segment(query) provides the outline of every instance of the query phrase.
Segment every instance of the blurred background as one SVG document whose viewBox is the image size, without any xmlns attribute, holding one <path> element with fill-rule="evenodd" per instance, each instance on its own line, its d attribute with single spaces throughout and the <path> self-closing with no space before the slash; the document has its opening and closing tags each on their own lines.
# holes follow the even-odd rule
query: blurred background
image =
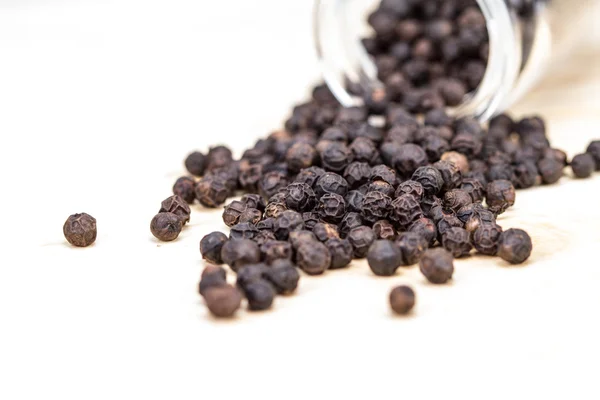
<svg viewBox="0 0 600 400">
<path fill-rule="evenodd" d="M 597 237 L 579 228 L 590 218 L 586 210 L 560 209 L 550 200 L 561 188 L 541 188 L 522 194 L 506 223 L 545 232 L 539 244 L 537 267 L 507 272 L 492 261 L 478 258 L 459 270 L 459 288 L 432 290 L 413 277 L 423 292 L 422 317 L 399 323 L 386 314 L 385 295 L 394 282 L 368 279 L 361 269 L 304 282 L 301 296 L 282 303 L 273 314 L 249 317 L 230 325 L 215 324 L 207 318 L 195 292 L 201 265 L 197 245 L 201 235 L 222 227 L 219 210 L 206 212 L 197 207 L 190 226 L 177 242 L 159 249 L 148 233 L 149 221 L 183 169 L 182 161 L 189 151 L 224 142 L 238 152 L 279 127 L 294 103 L 303 100 L 320 75 L 312 40 L 312 0 L 208 1 L 200 0 L 0 0 L 0 172 L 3 185 L 3 258 L 0 268 L 0 320 L 9 339 L 0 340 L 0 373 L 23 398 L 42 398 L 42 393 L 67 391 L 74 398 L 116 398 L 110 391 L 120 387 L 119 398 L 139 398 L 139 391 L 162 398 L 196 398 L 206 383 L 216 392 L 230 384 L 231 371 L 244 370 L 234 390 L 242 391 L 276 369 L 281 382 L 306 396 L 314 395 L 320 383 L 335 383 L 316 398 L 344 394 L 382 398 L 414 381 L 415 391 L 448 390 L 510 390 L 524 384 L 534 399 L 549 381 L 570 382 L 554 365 L 568 366 L 569 378 L 594 380 L 570 368 L 592 353 L 589 345 L 597 342 L 591 290 L 567 294 L 574 303 L 588 304 L 588 309 L 566 309 L 562 288 L 586 283 L 595 288 L 599 272 L 583 261 L 597 250 Z M 576 155 L 600 132 L 600 1 L 594 1 L 577 27 L 568 57 L 552 64 L 544 81 L 511 111 L 516 115 L 538 113 L 548 119 L 553 145 Z M 65 246 L 61 228 L 67 216 L 84 210 L 98 218 L 99 237 L 95 246 L 80 252 Z M 598 192 L 597 178 L 586 183 L 563 179 L 566 204 Z M 356 360 L 370 367 L 366 375 L 383 386 L 370 386 Z M 460 371 L 469 384 L 451 378 L 447 371 Z M 565 397 L 583 386 L 568 384 L 564 386 Z M 464 373 L 454 362 L 461 359 L 472 368 Z M 497 378 L 510 379 L 517 383 L 498 387 Z M 387 344 L 404 340 L 415 345 L 391 347 Z M 556 252 L 584 243 L 587 247 L 566 252 Z M 479 367 L 493 359 L 495 371 Z M 235 366 L 230 356 L 247 355 Z M 387 359 L 388 369 L 374 367 Z M 277 363 L 289 362 L 294 373 Z M 306 377 L 315 385 L 297 384 Z M 401 384 L 402 372 L 412 374 Z M 579 270 L 565 274 L 564 266 Z M 374 295 L 357 296 L 364 289 Z M 568 340 L 573 330 L 579 340 Z M 514 362 L 524 356 L 530 363 Z"/>
</svg>

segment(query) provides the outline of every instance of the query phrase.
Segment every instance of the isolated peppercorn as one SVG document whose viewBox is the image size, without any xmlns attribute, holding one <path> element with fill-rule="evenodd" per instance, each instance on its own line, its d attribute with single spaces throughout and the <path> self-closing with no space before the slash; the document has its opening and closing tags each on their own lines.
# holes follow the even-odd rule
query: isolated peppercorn
<svg viewBox="0 0 600 400">
<path fill-rule="evenodd" d="M 222 268 L 217 266 L 209 265 L 204 268 L 204 269 L 201 275 L 201 279 L 198 287 L 200 295 L 204 296 L 209 289 L 215 287 L 223 286 L 227 284 L 226 277 L 226 271 Z"/>
<path fill-rule="evenodd" d="M 203 259 L 214 264 L 218 264 L 219 265 L 223 263 L 221 256 L 221 251 L 224 244 L 228 239 L 226 235 L 221 232 L 213 232 L 201 238 L 200 245 L 200 251 Z"/>
<path fill-rule="evenodd" d="M 516 196 L 514 187 L 510 181 L 504 180 L 497 180 L 488 184 L 486 191 L 486 202 L 490 210 L 496 214 L 500 214 L 506 211 L 510 207 L 514 205 Z"/>
<path fill-rule="evenodd" d="M 206 165 L 206 159 L 205 155 L 200 152 L 196 151 L 188 155 L 185 161 L 185 166 L 189 173 L 195 176 L 201 176 L 204 174 L 204 170 Z"/>
<path fill-rule="evenodd" d="M 320 242 L 316 241 L 314 242 L 301 244 L 297 249 L 296 260 L 298 267 L 308 274 L 311 275 L 317 275 L 322 274 L 330 267 L 331 261 L 331 255 L 327 247 Z"/>
<path fill-rule="evenodd" d="M 300 275 L 297 268 L 288 260 L 275 260 L 268 269 L 264 272 L 263 277 L 271 284 L 278 294 L 290 294 L 296 291 L 300 279 Z"/>
<path fill-rule="evenodd" d="M 589 178 L 594 171 L 596 167 L 594 157 L 590 154 L 586 153 L 577 155 L 572 159 L 571 163 L 571 167 L 574 174 L 577 178 Z"/>
<path fill-rule="evenodd" d="M 451 253 L 442 248 L 434 248 L 426 251 L 421 259 L 419 264 L 421 273 L 426 277 L 428 281 L 434 284 L 445 284 L 452 278 L 454 271 L 453 258 Z"/>
<path fill-rule="evenodd" d="M 533 245 L 530 236 L 524 231 L 520 229 L 509 229 L 501 234 L 498 245 L 498 256 L 504 260 L 512 264 L 520 264 L 526 261 L 531 255 Z"/>
<path fill-rule="evenodd" d="M 95 242 L 97 235 L 97 226 L 96 219 L 88 214 L 84 213 L 70 215 L 63 226 L 63 232 L 66 239 L 71 245 L 78 247 L 85 247 L 89 246 Z"/>
<path fill-rule="evenodd" d="M 485 223 L 479 225 L 477 229 L 473 232 L 472 243 L 476 250 L 481 254 L 493 256 L 497 254 L 499 240 L 502 233 L 502 228 L 498 225 L 494 223 Z"/>
<path fill-rule="evenodd" d="M 415 303 L 415 293 L 410 287 L 406 286 L 397 286 L 390 292 L 389 299 L 390 306 L 393 312 L 399 315 L 405 315 L 409 313 L 414 307 Z"/>
<path fill-rule="evenodd" d="M 192 204 L 196 198 L 195 190 L 196 182 L 192 178 L 186 177 L 180 177 L 175 183 L 172 190 L 174 194 L 179 196 L 185 201 L 189 204 Z"/>
<path fill-rule="evenodd" d="M 151 231 L 154 236 L 158 239 L 162 241 L 172 241 L 176 239 L 181 232 L 182 228 L 182 221 L 176 214 L 164 212 L 156 215 L 152 220 L 150 226 Z"/>
<path fill-rule="evenodd" d="M 367 254 L 367 260 L 370 268 L 375 275 L 382 276 L 392 276 L 400 266 L 402 263 L 402 254 L 397 245 L 390 241 L 384 240 L 376 240 L 370 247 Z"/>
<path fill-rule="evenodd" d="M 218 318 L 231 318 L 240 307 L 241 306 L 242 296 L 239 290 L 230 285 L 221 286 L 210 288 L 204 295 L 204 299 L 207 307 L 211 314 Z"/>
<path fill-rule="evenodd" d="M 470 241 L 470 235 L 468 231 L 462 228 L 454 227 L 446 231 L 442 238 L 442 243 L 443 247 L 453 255 L 453 257 L 458 258 L 468 256 L 473 247 Z"/>
<path fill-rule="evenodd" d="M 372 230 L 372 229 L 366 226 L 361 226 L 353 229 L 348 233 L 347 238 L 350 242 L 354 250 L 354 257 L 360 259 L 365 258 L 369 249 L 371 245 L 375 240 L 375 235 Z"/>
<path fill-rule="evenodd" d="M 232 153 L 230 149 L 225 146 L 216 146 L 209 149 L 206 162 L 207 162 L 206 170 L 212 170 L 224 167 L 232 163 L 233 159 Z"/>
<path fill-rule="evenodd" d="M 257 264 L 260 260 L 260 250 L 258 245 L 254 241 L 247 239 L 230 239 L 222 246 L 221 257 L 224 263 L 230 266 L 233 271 L 236 272 L 243 266 L 249 264 Z"/>
</svg>

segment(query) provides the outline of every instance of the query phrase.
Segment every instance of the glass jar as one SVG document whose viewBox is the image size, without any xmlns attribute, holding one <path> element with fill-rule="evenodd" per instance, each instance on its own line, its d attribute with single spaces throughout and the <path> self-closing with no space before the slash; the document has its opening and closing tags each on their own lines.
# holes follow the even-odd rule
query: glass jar
<svg viewBox="0 0 600 400">
<path fill-rule="evenodd" d="M 486 71 L 477 89 L 465 96 L 461 104 L 449 110 L 455 115 L 470 115 L 484 121 L 505 110 L 528 91 L 543 74 L 544 67 L 564 56 L 569 37 L 577 31 L 577 22 L 586 9 L 586 5 L 598 0 L 476 0 L 486 21 L 489 44 L 489 50 Z M 324 79 L 341 104 L 348 107 L 362 104 L 362 100 L 348 91 L 348 87 L 358 87 L 364 90 L 372 90 L 383 85 L 378 79 L 377 68 L 361 42 L 363 38 L 372 36 L 372 30 L 367 23 L 367 16 L 378 7 L 381 0 L 316 0 L 314 20 L 316 48 L 321 62 Z M 516 3 L 525 4 L 528 8 L 517 13 L 514 7 Z"/>
</svg>

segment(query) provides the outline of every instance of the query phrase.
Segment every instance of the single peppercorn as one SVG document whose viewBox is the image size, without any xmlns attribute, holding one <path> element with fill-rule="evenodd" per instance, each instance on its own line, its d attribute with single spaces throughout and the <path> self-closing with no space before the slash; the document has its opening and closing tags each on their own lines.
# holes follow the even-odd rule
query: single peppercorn
<svg viewBox="0 0 600 400">
<path fill-rule="evenodd" d="M 457 227 L 453 227 L 446 231 L 442 238 L 442 243 L 443 247 L 453 255 L 453 257 L 458 258 L 468 256 L 473 247 L 470 241 L 470 235 L 468 231 L 462 228 Z"/>
<path fill-rule="evenodd" d="M 206 291 L 204 298 L 206 305 L 212 315 L 218 318 L 231 318 L 240 307 L 241 306 L 242 296 L 239 290 L 230 285 L 221 285 L 223 286 L 213 287 Z"/>
<path fill-rule="evenodd" d="M 371 168 L 368 163 L 360 162 L 353 162 L 345 168 L 343 176 L 351 187 L 355 188 L 367 183 L 371 175 Z"/>
<path fill-rule="evenodd" d="M 192 204 L 196 198 L 195 190 L 196 184 L 193 178 L 186 177 L 178 178 L 174 185 L 172 190 L 174 194 L 179 196 L 185 201 L 189 204 Z"/>
<path fill-rule="evenodd" d="M 363 201 L 362 214 L 363 220 L 371 224 L 372 224 L 379 220 L 388 218 L 391 208 L 391 198 L 382 193 L 375 191 L 371 191 L 366 194 Z"/>
<path fill-rule="evenodd" d="M 263 274 L 270 268 L 267 265 L 260 263 L 256 264 L 250 264 L 242 266 L 237 272 L 236 283 L 237 287 L 244 291 L 248 285 L 252 283 L 263 279 Z"/>
<path fill-rule="evenodd" d="M 448 191 L 458 187 L 462 184 L 462 174 L 460 170 L 457 165 L 451 162 L 447 161 L 438 161 L 432 165 L 440 172 L 443 180 L 442 192 Z"/>
<path fill-rule="evenodd" d="M 347 234 L 347 238 L 350 242 L 354 250 L 354 257 L 360 259 L 365 258 L 369 249 L 371 245 L 375 240 L 375 235 L 371 228 L 364 226 L 360 226 L 353 229 Z"/>
<path fill-rule="evenodd" d="M 285 201 L 288 208 L 297 211 L 309 211 L 313 209 L 317 201 L 316 196 L 312 188 L 308 184 L 302 183 L 293 183 L 288 185 L 285 192 Z"/>
<path fill-rule="evenodd" d="M 283 212 L 287 211 L 288 209 L 285 203 L 277 202 L 270 202 L 266 204 L 265 213 L 265 217 L 268 218 L 275 219 L 280 216 Z"/>
<path fill-rule="evenodd" d="M 370 268 L 375 275 L 382 276 L 392 276 L 400 266 L 402 263 L 402 253 L 398 246 L 393 242 L 386 240 L 376 240 L 370 247 L 367 254 L 367 260 Z"/>
<path fill-rule="evenodd" d="M 438 240 L 442 243 L 442 239 L 446 232 L 455 227 L 462 228 L 464 227 L 464 224 L 459 220 L 454 212 L 450 210 L 443 210 L 443 211 L 437 223 L 438 236 Z"/>
<path fill-rule="evenodd" d="M 274 232 L 276 237 L 280 240 L 287 240 L 291 232 L 305 229 L 304 228 L 304 221 L 301 214 L 294 211 L 289 210 L 287 211 L 283 211 L 276 219 L 274 225 Z"/>
<path fill-rule="evenodd" d="M 325 174 L 325 170 L 319 167 L 313 166 L 306 169 L 301 170 L 295 178 L 294 183 L 302 183 L 306 184 L 312 188 L 320 177 Z"/>
<path fill-rule="evenodd" d="M 259 232 L 258 228 L 254 225 L 250 223 L 246 222 L 247 223 L 239 223 L 231 227 L 230 234 L 230 239 L 253 239 Z"/>
<path fill-rule="evenodd" d="M 241 202 L 245 203 L 248 207 L 249 208 L 257 209 L 264 212 L 266 205 L 265 201 L 260 195 L 256 194 L 252 194 L 248 193 L 248 194 L 243 195 L 240 200 Z"/>
<path fill-rule="evenodd" d="M 88 214 L 84 213 L 77 214 L 74 214 L 68 217 L 63 226 L 63 232 L 66 239 L 71 245 L 78 247 L 85 247 L 89 246 L 95 242 L 97 235 L 97 226 L 96 219 Z"/>
<path fill-rule="evenodd" d="M 533 245 L 530 236 L 524 231 L 520 229 L 509 229 L 501 234 L 498 245 L 498 256 L 504 260 L 512 264 L 520 264 L 526 261 L 531 255 Z"/>
<path fill-rule="evenodd" d="M 195 176 L 201 176 L 204 174 L 204 170 L 206 165 L 206 159 L 205 155 L 200 152 L 196 151 L 188 155 L 185 161 L 185 166 L 189 173 Z"/>
<path fill-rule="evenodd" d="M 297 248 L 296 258 L 297 266 L 310 275 L 317 275 L 322 274 L 330 267 L 331 261 L 331 255 L 327 247 L 323 243 L 316 241 L 302 244 Z"/>
<path fill-rule="evenodd" d="M 466 156 L 460 153 L 454 151 L 450 151 L 443 154 L 440 158 L 441 161 L 449 162 L 455 165 L 463 175 L 470 171 L 469 161 Z"/>
<path fill-rule="evenodd" d="M 223 246 L 228 239 L 226 235 L 221 232 L 213 232 L 201 238 L 200 245 L 200 251 L 203 259 L 214 264 L 218 264 L 219 265 L 223 263 L 221 255 L 221 251 Z"/>
<path fill-rule="evenodd" d="M 154 236 L 158 239 L 162 241 L 171 241 L 176 240 L 181 232 L 182 228 L 182 221 L 176 214 L 165 212 L 156 215 L 152 220 L 150 226 L 151 231 Z"/>
<path fill-rule="evenodd" d="M 378 241 L 379 240 L 394 240 L 396 236 L 396 232 L 393 226 L 389 221 L 385 220 L 381 220 L 373 223 L 373 231 Z"/>
<path fill-rule="evenodd" d="M 324 195 L 328 193 L 332 193 L 337 194 L 341 196 L 345 196 L 348 191 L 348 182 L 341 176 L 335 173 L 327 172 L 320 177 L 315 184 L 315 192 L 318 198 L 320 198 Z"/>
<path fill-rule="evenodd" d="M 406 229 L 416 220 L 422 217 L 423 213 L 419 203 L 415 197 L 408 194 L 404 194 L 393 201 L 391 205 L 392 210 L 391 214 L 391 218 L 402 227 Z"/>
<path fill-rule="evenodd" d="M 460 188 L 464 191 L 470 195 L 472 203 L 482 202 L 485 197 L 485 187 L 478 180 L 471 178 L 463 178 Z"/>
<path fill-rule="evenodd" d="M 422 236 L 414 232 L 401 232 L 398 236 L 395 242 L 396 246 L 401 250 L 402 258 L 402 265 L 407 266 L 413 265 L 419 262 L 425 252 L 428 248 L 427 240 Z"/>
<path fill-rule="evenodd" d="M 494 223 L 484 223 L 479 225 L 477 229 L 473 232 L 472 243 L 477 251 L 482 254 L 492 256 L 496 255 L 498 250 L 498 245 L 502 232 L 502 228 L 498 225 Z"/>
<path fill-rule="evenodd" d="M 257 225 L 261 220 L 263 215 L 262 212 L 257 209 L 252 208 L 248 208 L 240 215 L 239 219 L 239 223 L 249 223 L 253 225 Z"/>
<path fill-rule="evenodd" d="M 453 189 L 444 193 L 444 207 L 454 210 L 456 212 L 462 208 L 472 203 L 472 198 L 470 194 L 466 190 L 458 189 Z"/>
<path fill-rule="evenodd" d="M 344 217 L 339 225 L 339 232 L 341 237 L 346 237 L 351 230 L 358 227 L 363 225 L 364 221 L 361 215 L 355 212 L 348 212 Z"/>
<path fill-rule="evenodd" d="M 423 199 L 425 193 L 422 184 L 413 180 L 409 180 L 399 184 L 394 197 L 399 197 L 405 194 L 413 195 L 419 202 Z"/>
<path fill-rule="evenodd" d="M 434 284 L 445 284 L 452 278 L 454 271 L 453 258 L 451 253 L 442 248 L 436 248 L 434 249 L 430 249 L 426 251 L 421 259 L 419 264 L 421 273 L 426 277 L 428 281 Z"/>
<path fill-rule="evenodd" d="M 444 181 L 440 172 L 435 167 L 424 166 L 417 169 L 412 176 L 412 180 L 421 184 L 424 190 L 425 195 L 429 196 L 438 194 L 444 185 Z"/>
<path fill-rule="evenodd" d="M 345 239 L 335 238 L 335 237 L 326 241 L 325 245 L 329 251 L 331 256 L 331 260 L 330 269 L 338 269 L 343 268 L 347 266 L 351 263 L 353 256 L 353 249 L 352 245 L 349 240 Z"/>
<path fill-rule="evenodd" d="M 322 220 L 333 223 L 339 223 L 342 219 L 345 214 L 346 208 L 345 201 L 343 197 L 337 194 L 333 193 L 327 193 L 320 198 L 319 203 L 319 214 Z"/>
<path fill-rule="evenodd" d="M 223 286 L 227 284 L 226 277 L 226 271 L 222 268 L 217 266 L 211 265 L 207 265 L 204 269 L 201 275 L 201 279 L 198 288 L 200 296 L 204 296 L 209 289 L 216 287 Z"/>
<path fill-rule="evenodd" d="M 297 289 L 300 277 L 298 270 L 289 260 L 275 260 L 267 270 L 263 274 L 263 278 L 271 284 L 278 294 L 284 295 L 293 293 Z"/>
<path fill-rule="evenodd" d="M 271 171 L 264 174 L 259 183 L 259 192 L 264 198 L 269 198 L 275 194 L 281 189 L 287 186 L 288 183 L 287 176 L 281 172 L 275 171 Z"/>
<path fill-rule="evenodd" d="M 405 315 L 409 313 L 414 308 L 415 302 L 415 295 L 414 290 L 407 286 L 397 286 L 390 292 L 389 299 L 390 306 L 393 312 L 399 315 Z"/>
<path fill-rule="evenodd" d="M 571 167 L 574 174 L 578 178 L 589 178 L 594 171 L 596 166 L 595 161 L 592 155 L 588 153 L 576 155 L 571 162 Z"/>
<path fill-rule="evenodd" d="M 595 140 L 590 143 L 586 150 L 586 153 L 592 155 L 595 161 L 596 167 L 596 171 L 600 171 L 600 140 Z"/>
<path fill-rule="evenodd" d="M 240 216 L 249 208 L 246 203 L 239 201 L 234 201 L 224 207 L 224 212 L 223 210 L 222 218 L 225 224 L 229 227 L 231 227 L 239 223 Z"/>
<path fill-rule="evenodd" d="M 410 225 L 408 231 L 416 234 L 423 238 L 430 247 L 434 245 L 438 234 L 436 225 L 433 220 L 426 217 L 423 217 L 418 219 Z"/>
<path fill-rule="evenodd" d="M 554 158 L 550 158 L 546 157 L 539 161 L 537 165 L 544 184 L 553 184 L 559 181 L 563 174 L 564 164 Z"/>
<path fill-rule="evenodd" d="M 178 216 L 181 220 L 183 224 L 189 223 L 191 211 L 189 206 L 180 196 L 174 195 L 164 200 L 161 204 L 161 207 L 158 213 L 165 212 L 170 212 Z"/>
<path fill-rule="evenodd" d="M 268 241 L 261 245 L 260 249 L 261 253 L 261 259 L 265 262 L 269 264 L 278 259 L 287 259 L 291 260 L 293 253 L 292 246 L 289 242 L 285 241 Z"/>
<path fill-rule="evenodd" d="M 395 193 L 395 188 L 391 185 L 384 181 L 381 181 L 377 180 L 379 181 L 374 181 L 365 186 L 367 186 L 366 192 L 379 192 L 389 197 L 393 197 Z"/>
<path fill-rule="evenodd" d="M 352 158 L 352 153 L 346 144 L 341 142 L 331 142 L 326 144 L 320 153 L 321 164 L 326 170 L 340 173 L 348 166 Z"/>
<path fill-rule="evenodd" d="M 260 230 L 252 239 L 259 247 L 268 242 L 277 240 L 273 232 L 271 231 L 264 230 Z"/>
<path fill-rule="evenodd" d="M 500 214 L 506 211 L 510 207 L 514 205 L 516 196 L 514 187 L 510 181 L 506 180 L 497 180 L 488 184 L 486 191 L 486 202 L 490 210 L 491 211 L 496 214 Z"/>
<path fill-rule="evenodd" d="M 244 289 L 244 293 L 248 301 L 248 309 L 251 311 L 263 311 L 271 308 L 275 297 L 275 291 L 269 282 L 265 280 L 260 280 L 249 283 Z"/>
<path fill-rule="evenodd" d="M 345 196 L 345 200 L 347 208 L 347 211 L 352 212 L 361 212 L 363 207 L 364 199 L 364 194 L 356 190 L 352 190 Z"/>
<path fill-rule="evenodd" d="M 314 147 L 307 143 L 302 142 L 298 142 L 290 147 L 286 154 L 286 160 L 288 167 L 292 172 L 296 172 L 302 169 L 311 167 L 317 157 L 317 152 Z"/>
<path fill-rule="evenodd" d="M 488 210 L 479 210 L 469 217 L 465 224 L 465 228 L 468 232 L 472 233 L 476 231 L 482 224 L 496 223 L 496 219 L 494 214 Z"/>
<path fill-rule="evenodd" d="M 339 234 L 337 226 L 326 223 L 317 223 L 314 227 L 312 231 L 316 238 L 321 242 L 325 242 L 332 238 L 339 238 Z"/>
<path fill-rule="evenodd" d="M 378 181 L 382 181 L 394 187 L 397 183 L 397 175 L 395 171 L 386 165 L 381 164 L 371 168 L 369 180 L 372 182 Z"/>
<path fill-rule="evenodd" d="M 223 178 L 216 176 L 215 177 L 209 176 L 205 176 L 196 184 L 195 193 L 196 197 L 203 206 L 210 208 L 215 208 L 223 204 L 227 199 L 230 194 L 230 189 L 227 185 L 227 183 Z"/>
<path fill-rule="evenodd" d="M 420 167 L 426 165 L 428 160 L 425 151 L 417 145 L 411 143 L 407 143 L 400 146 L 393 158 L 392 163 L 395 168 L 402 176 L 406 177 L 410 176 Z"/>
<path fill-rule="evenodd" d="M 316 242 L 317 240 L 314 234 L 310 231 L 304 230 L 296 231 L 290 233 L 288 240 L 291 243 L 294 250 L 297 250 L 302 244 Z"/>
<path fill-rule="evenodd" d="M 248 264 L 255 264 L 260 262 L 260 250 L 258 245 L 254 241 L 246 239 L 231 239 L 222 246 L 221 257 L 224 263 L 230 266 L 231 269 L 236 272 L 241 267 Z"/>
</svg>

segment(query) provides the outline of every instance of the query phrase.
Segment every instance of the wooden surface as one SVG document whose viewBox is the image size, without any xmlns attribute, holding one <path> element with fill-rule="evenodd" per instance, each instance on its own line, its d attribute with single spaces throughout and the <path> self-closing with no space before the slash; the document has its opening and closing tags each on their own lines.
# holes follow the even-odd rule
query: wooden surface
<svg viewBox="0 0 600 400">
<path fill-rule="evenodd" d="M 168 10 L 158 1 L 64 2 L 59 7 L 40 2 L 0 4 L 0 131 L 7 140 L 1 147 L 4 209 L 0 276 L 0 398 L 124 399 L 265 398 L 419 398 L 448 397 L 498 399 L 566 398 L 597 399 L 600 393 L 596 384 L 599 358 L 600 252 L 600 174 L 582 182 L 565 176 L 558 185 L 518 192 L 516 206 L 500 218 L 501 226 L 525 228 L 534 238 L 534 254 L 524 266 L 512 267 L 496 258 L 476 256 L 456 262 L 456 276 L 449 286 L 430 286 L 415 267 L 403 269 L 393 278 L 374 278 L 364 261 L 317 278 L 303 277 L 297 296 L 278 298 L 272 311 L 251 314 L 243 310 L 233 322 L 212 320 L 195 291 L 202 265 L 198 248 L 199 238 L 213 230 L 224 230 L 219 213 L 194 207 L 191 224 L 175 243 L 160 244 L 149 235 L 149 222 L 176 177 L 184 173 L 180 162 L 187 151 L 221 141 L 231 143 L 239 151 L 274 128 L 319 72 L 310 44 L 310 6 L 305 1 L 237 3 L 233 10 L 219 2 L 209 16 L 199 2 L 176 0 Z M 512 111 L 517 115 L 537 113 L 548 119 L 552 143 L 573 155 L 584 150 L 591 138 L 600 138 L 600 54 L 597 27 L 587 24 L 586 45 L 574 50 L 570 61 L 554 65 L 550 76 Z M 86 211 L 98 218 L 99 236 L 94 247 L 78 250 L 65 245 L 61 228 L 68 214 Z M 397 284 L 410 284 L 417 291 L 417 306 L 411 318 L 394 318 L 388 310 L 387 294 Z M 245 59 L 245 74 L 239 72 L 239 57 Z M 264 18 L 267 9 L 282 19 Z"/>
</svg>

